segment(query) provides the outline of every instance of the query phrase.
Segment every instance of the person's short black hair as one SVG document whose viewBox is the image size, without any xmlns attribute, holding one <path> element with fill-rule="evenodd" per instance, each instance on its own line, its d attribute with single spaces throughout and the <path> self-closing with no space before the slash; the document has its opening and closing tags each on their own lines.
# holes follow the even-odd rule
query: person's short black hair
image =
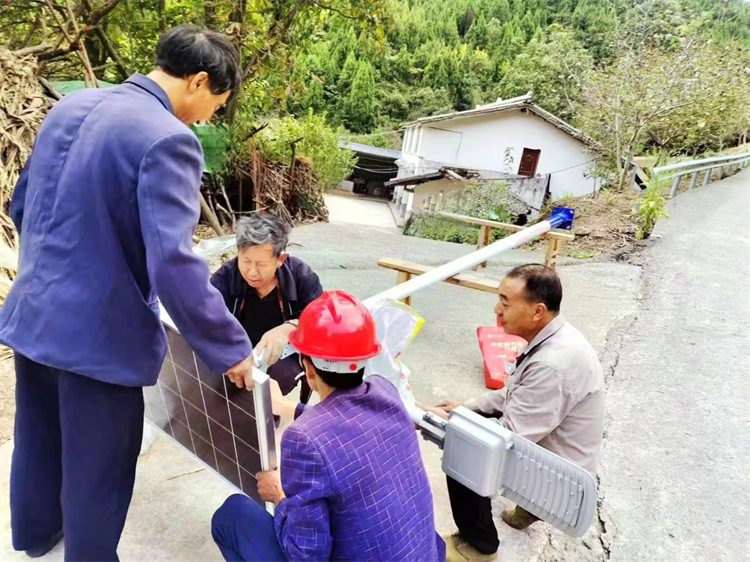
<svg viewBox="0 0 750 562">
<path fill-rule="evenodd" d="M 303 360 L 307 359 L 317 374 L 325 384 L 334 388 L 341 389 L 348 389 L 355 388 L 361 384 L 362 384 L 365 369 L 363 368 L 354 373 L 341 373 L 326 371 L 316 367 L 309 356 L 301 355 Z"/>
<path fill-rule="evenodd" d="M 213 94 L 221 94 L 227 91 L 237 91 L 241 81 L 238 52 L 225 35 L 197 25 L 180 25 L 167 31 L 159 37 L 156 48 L 156 58 L 154 64 L 172 76 L 183 78 L 205 71 L 208 75 L 209 86 Z"/>
<path fill-rule="evenodd" d="M 550 312 L 557 313 L 559 312 L 563 294 L 562 284 L 559 278 L 553 269 L 545 265 L 539 264 L 526 264 L 513 268 L 505 277 L 521 279 L 525 282 L 525 291 L 528 301 L 536 303 L 543 303 Z"/>
</svg>

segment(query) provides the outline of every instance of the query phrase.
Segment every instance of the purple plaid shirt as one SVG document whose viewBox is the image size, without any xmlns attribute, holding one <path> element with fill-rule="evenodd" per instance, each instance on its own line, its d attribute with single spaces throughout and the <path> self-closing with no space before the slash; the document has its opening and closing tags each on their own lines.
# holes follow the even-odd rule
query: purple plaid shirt
<svg viewBox="0 0 750 562">
<path fill-rule="evenodd" d="M 445 560 L 445 545 L 435 530 L 432 496 L 420 454 L 415 430 L 394 386 L 382 377 L 372 376 L 356 389 L 334 391 L 326 400 L 309 408 L 284 432 L 281 443 L 281 470 L 282 486 L 286 496 L 277 506 L 275 514 L 276 535 L 281 548 L 290 560 L 403 561 L 437 562 Z"/>
</svg>

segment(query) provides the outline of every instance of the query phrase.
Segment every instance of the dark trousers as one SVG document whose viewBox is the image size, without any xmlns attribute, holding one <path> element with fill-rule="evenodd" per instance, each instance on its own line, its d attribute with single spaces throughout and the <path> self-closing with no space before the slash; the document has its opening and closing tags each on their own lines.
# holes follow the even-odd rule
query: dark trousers
<svg viewBox="0 0 750 562">
<path fill-rule="evenodd" d="M 481 552 L 487 554 L 495 553 L 499 546 L 498 534 L 492 516 L 491 500 L 481 496 L 449 477 L 447 477 L 447 485 L 454 521 L 462 538 Z"/>
<path fill-rule="evenodd" d="M 212 519 L 212 535 L 225 560 L 229 562 L 241 561 L 250 562 L 286 562 L 286 558 L 279 545 L 275 534 L 273 518 L 261 505 L 242 494 L 236 494 L 229 497 L 215 513 Z"/>
<path fill-rule="evenodd" d="M 39 546 L 61 529 L 64 533 L 65 561 L 117 561 L 116 551 L 131 499 L 143 427 L 143 396 L 141 387 L 125 387 L 102 382 L 78 374 L 47 367 L 16 353 L 16 413 L 10 487 L 10 500 L 13 548 L 23 550 Z"/>
<path fill-rule="evenodd" d="M 272 379 L 279 383 L 280 389 L 283 395 L 289 394 L 299 383 L 301 384 L 300 395 L 300 403 L 307 404 L 312 392 L 302 371 L 298 354 L 293 354 L 278 361 L 269 367 L 267 373 Z"/>
</svg>

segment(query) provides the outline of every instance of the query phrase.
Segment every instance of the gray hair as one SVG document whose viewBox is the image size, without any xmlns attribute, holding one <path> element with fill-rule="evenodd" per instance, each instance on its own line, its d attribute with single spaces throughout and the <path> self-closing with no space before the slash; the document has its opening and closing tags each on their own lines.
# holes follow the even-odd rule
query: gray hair
<svg viewBox="0 0 750 562">
<path fill-rule="evenodd" d="M 276 216 L 269 213 L 262 212 L 253 214 L 243 218 L 238 221 L 236 227 L 236 243 L 238 252 L 248 247 L 263 245 L 268 243 L 272 243 L 274 255 L 278 257 L 283 253 L 288 244 L 289 228 L 283 220 Z"/>
</svg>

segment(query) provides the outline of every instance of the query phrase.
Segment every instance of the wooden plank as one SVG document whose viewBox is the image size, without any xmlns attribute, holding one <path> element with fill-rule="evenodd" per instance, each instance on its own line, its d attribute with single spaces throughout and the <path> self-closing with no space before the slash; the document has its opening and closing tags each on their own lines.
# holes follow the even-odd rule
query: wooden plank
<svg viewBox="0 0 750 562">
<path fill-rule="evenodd" d="M 487 226 L 495 228 L 500 228 L 516 232 L 526 229 L 525 227 L 501 222 L 484 219 L 475 218 L 470 216 L 457 214 L 448 212 L 439 212 L 438 215 L 451 219 L 472 224 L 476 224 L 482 226 Z"/>
<path fill-rule="evenodd" d="M 381 258 L 378 262 L 378 266 L 398 271 L 397 284 L 401 283 L 409 279 L 411 275 L 419 275 L 435 268 L 431 266 L 427 266 L 394 258 Z M 499 281 L 486 278 L 470 274 L 463 273 L 444 280 L 445 282 L 477 290 L 494 293 L 497 293 L 499 286 Z"/>
<path fill-rule="evenodd" d="M 506 230 L 516 232 L 521 231 L 526 229 L 526 227 L 494 221 L 446 212 L 438 212 L 437 215 L 462 222 Z M 574 240 L 575 236 L 570 232 L 553 229 L 541 236 L 546 237 L 569 241 Z"/>
<path fill-rule="evenodd" d="M 558 240 L 562 242 L 575 240 L 575 235 L 571 232 L 565 230 L 557 229 L 553 229 L 546 233 L 541 238 L 550 238 Z"/>
<path fill-rule="evenodd" d="M 486 292 L 497 294 L 499 287 L 499 281 L 487 279 L 469 274 L 460 274 L 453 277 L 446 279 L 445 282 L 456 285 Z"/>
</svg>

